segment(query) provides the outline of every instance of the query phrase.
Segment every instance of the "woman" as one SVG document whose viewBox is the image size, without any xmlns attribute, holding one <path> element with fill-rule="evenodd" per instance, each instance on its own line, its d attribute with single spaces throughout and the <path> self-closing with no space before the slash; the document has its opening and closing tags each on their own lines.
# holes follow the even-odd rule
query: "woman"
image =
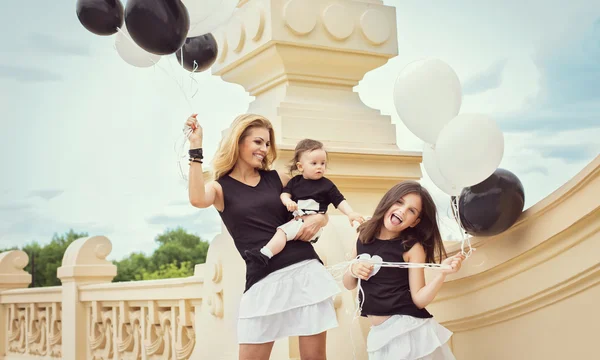
<svg viewBox="0 0 600 360">
<path fill-rule="evenodd" d="M 298 335 L 301 359 L 326 359 L 326 331 L 338 326 L 332 298 L 341 291 L 332 276 L 327 272 L 309 240 L 328 222 L 328 216 L 321 214 L 309 215 L 304 218 L 304 224 L 296 237 L 296 241 L 290 241 L 282 252 L 272 258 L 266 267 L 251 265 L 245 254 L 246 250 L 263 247 L 275 233 L 278 227 L 291 219 L 291 214 L 281 202 L 280 194 L 290 177 L 269 169 L 277 155 L 274 132 L 271 122 L 260 115 L 246 114 L 235 119 L 228 134 L 223 138 L 213 161 L 213 171 L 214 181 L 204 184 L 202 165 L 202 129 L 193 114 L 184 124 L 192 130 L 189 136 L 190 148 L 189 198 L 192 205 L 199 208 L 216 207 L 246 265 L 246 286 L 240 304 L 238 327 L 239 359 L 269 359 L 274 341 L 280 338 Z"/>
</svg>

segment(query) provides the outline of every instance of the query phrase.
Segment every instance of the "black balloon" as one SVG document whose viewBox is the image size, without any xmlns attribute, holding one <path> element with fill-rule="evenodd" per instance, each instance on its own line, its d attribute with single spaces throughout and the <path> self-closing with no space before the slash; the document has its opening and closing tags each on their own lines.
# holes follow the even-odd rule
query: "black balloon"
<svg viewBox="0 0 600 360">
<path fill-rule="evenodd" d="M 191 72 L 201 72 L 211 67 L 214 63 L 218 54 L 218 48 L 217 43 L 213 35 L 211 33 L 186 39 L 185 43 L 180 50 L 176 51 L 176 56 L 180 64 L 187 70 Z"/>
<path fill-rule="evenodd" d="M 118 0 L 78 0 L 76 4 L 76 12 L 79 20 L 86 29 L 95 34 L 105 36 L 115 34 L 123 24 L 124 20 L 124 11 L 122 3 Z"/>
<path fill-rule="evenodd" d="M 189 17 L 187 9 L 183 3 L 179 0 L 128 0 L 125 10 L 125 21 L 127 29 L 132 39 L 143 49 L 153 54 L 162 55 L 172 54 L 182 46 L 186 38 L 189 27 Z"/>
<path fill-rule="evenodd" d="M 461 224 L 468 233 L 474 236 L 492 236 L 502 233 L 514 224 L 524 209 L 524 189 L 520 180 L 510 171 L 498 168 L 490 177 L 480 183 L 463 189 L 460 196 L 458 206 Z"/>
</svg>

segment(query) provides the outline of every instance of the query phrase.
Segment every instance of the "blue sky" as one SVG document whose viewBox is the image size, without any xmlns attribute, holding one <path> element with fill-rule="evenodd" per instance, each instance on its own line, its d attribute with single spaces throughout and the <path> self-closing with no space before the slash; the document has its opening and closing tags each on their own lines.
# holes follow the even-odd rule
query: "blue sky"
<svg viewBox="0 0 600 360">
<path fill-rule="evenodd" d="M 174 145 L 180 137 L 182 122 L 192 110 L 198 112 L 205 125 L 206 153 L 213 154 L 222 131 L 235 116 L 245 111 L 251 99 L 239 85 L 229 84 L 208 72 L 195 76 L 198 91 L 189 106 L 170 74 L 184 76 L 168 58 L 161 59 L 159 68 L 138 69 L 127 64 L 115 53 L 114 38 L 92 35 L 80 25 L 75 14 L 75 1 L 48 2 L 40 0 L 0 4 L 0 112 L 0 161 L 3 169 L 0 181 L 0 247 L 35 241 L 48 242 L 54 234 L 74 230 L 109 236 L 113 243 L 111 258 L 120 258 L 133 251 L 152 252 L 155 236 L 170 227 L 181 226 L 210 240 L 221 228 L 215 210 L 196 210 L 188 204 L 185 184 L 179 177 Z M 485 112 L 496 118 L 505 134 L 505 155 L 500 166 L 514 172 L 524 184 L 528 208 L 565 183 L 600 153 L 600 5 L 594 0 L 506 2 L 476 1 L 443 2 L 431 1 L 383 1 L 387 5 L 397 6 L 399 55 L 384 66 L 367 74 L 356 90 L 367 105 L 393 117 L 400 149 L 420 150 L 423 144 L 398 120 L 391 97 L 395 77 L 407 63 L 430 55 L 444 60 L 455 69 L 464 87 L 462 112 Z M 448 198 L 425 177 L 422 182 L 433 192 L 441 212 L 444 235 L 457 237 L 448 213 Z"/>
</svg>

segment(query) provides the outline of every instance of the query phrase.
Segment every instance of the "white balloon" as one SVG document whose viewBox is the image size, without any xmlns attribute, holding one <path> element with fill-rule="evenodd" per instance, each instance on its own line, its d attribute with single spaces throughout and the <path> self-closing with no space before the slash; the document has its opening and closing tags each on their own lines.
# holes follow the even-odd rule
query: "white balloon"
<svg viewBox="0 0 600 360">
<path fill-rule="evenodd" d="M 442 130 L 435 145 L 435 153 L 438 166 L 443 177 L 450 182 L 462 187 L 472 186 L 481 182 L 493 174 L 498 167 L 502 159 L 504 150 L 504 138 L 502 132 L 494 120 L 484 114 L 460 114 L 449 122 Z"/>
<path fill-rule="evenodd" d="M 211 32 L 231 18 L 238 4 L 239 0 L 182 0 L 183 3 L 187 8 L 190 20 L 190 26 L 187 37 L 194 37 L 203 35 Z"/>
<path fill-rule="evenodd" d="M 448 64 L 438 59 L 424 59 L 408 64 L 400 73 L 396 81 L 393 94 L 395 107 L 400 118 L 410 131 L 426 143 L 435 144 L 440 131 L 447 123 L 459 113 L 462 100 L 462 90 L 458 76 Z"/>
<path fill-rule="evenodd" d="M 138 67 L 149 67 L 156 64 L 160 60 L 161 56 L 147 52 L 134 42 L 128 32 L 124 25 L 117 33 L 115 37 L 115 47 L 117 52 L 124 61 L 131 65 Z"/>
<path fill-rule="evenodd" d="M 459 196 L 463 188 L 449 182 L 441 173 L 437 164 L 437 161 L 434 146 L 426 143 L 423 149 L 423 158 L 422 162 L 426 172 L 429 177 L 434 184 L 441 190 L 445 193 L 451 196 Z"/>
</svg>

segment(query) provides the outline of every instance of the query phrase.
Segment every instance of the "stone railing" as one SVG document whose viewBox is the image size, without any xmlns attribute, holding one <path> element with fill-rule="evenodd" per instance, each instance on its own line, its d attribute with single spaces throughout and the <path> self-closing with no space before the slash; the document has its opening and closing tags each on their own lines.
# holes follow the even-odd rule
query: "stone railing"
<svg viewBox="0 0 600 360">
<path fill-rule="evenodd" d="M 61 290 L 59 286 L 39 289 L 28 289 L 7 291 L 7 294 L 3 295 L 2 301 L 5 323 L 6 334 L 4 349 L 7 354 L 21 355 L 42 356 L 53 358 L 58 358 L 62 357 L 61 350 L 62 330 L 61 321 Z M 22 299 L 26 299 L 26 303 L 21 303 Z"/>
<path fill-rule="evenodd" d="M 115 284 L 102 284 L 86 285 L 81 288 L 81 300 L 87 308 L 85 322 L 88 332 L 88 350 L 92 359 L 109 359 L 113 358 L 140 359 L 143 352 L 147 358 L 168 359 L 189 359 L 194 349 L 195 341 L 194 319 L 195 307 L 200 305 L 201 301 L 198 295 L 202 290 L 202 278 L 191 277 L 183 280 L 147 281 L 130 284 L 125 283 Z"/>
<path fill-rule="evenodd" d="M 32 277 L 23 270 L 29 260 L 27 254 L 21 251 L 11 251 L 0 254 L 0 324 L 2 328 L 0 343 L 0 359 L 166 359 L 179 360 L 191 358 L 196 342 L 194 325 L 196 310 L 207 296 L 203 286 L 206 264 L 196 265 L 194 276 L 186 278 L 135 282 L 110 283 L 116 274 L 116 267 L 105 259 L 113 246 L 106 237 L 98 236 L 79 239 L 72 243 L 64 255 L 62 264 L 57 273 L 62 282 L 62 286 L 39 288 L 22 288 L 29 285 Z M 222 317 L 222 303 L 219 292 L 208 294 L 209 310 L 213 316 Z M 211 282 L 215 284 L 220 281 L 220 267 L 214 266 L 211 270 Z"/>
<path fill-rule="evenodd" d="M 1 327 L 0 350 L 0 359 L 3 354 L 5 359 L 9 359 L 13 357 L 21 359 L 25 356 L 33 358 L 61 358 L 62 327 L 61 320 L 62 301 L 61 294 L 61 287 L 51 287 L 32 289 L 24 289 L 31 281 L 31 275 L 22 270 L 28 263 L 28 255 L 21 251 L 11 251 L 0 254 L 0 290 L 2 290 L 0 298 L 0 323 Z"/>
</svg>

